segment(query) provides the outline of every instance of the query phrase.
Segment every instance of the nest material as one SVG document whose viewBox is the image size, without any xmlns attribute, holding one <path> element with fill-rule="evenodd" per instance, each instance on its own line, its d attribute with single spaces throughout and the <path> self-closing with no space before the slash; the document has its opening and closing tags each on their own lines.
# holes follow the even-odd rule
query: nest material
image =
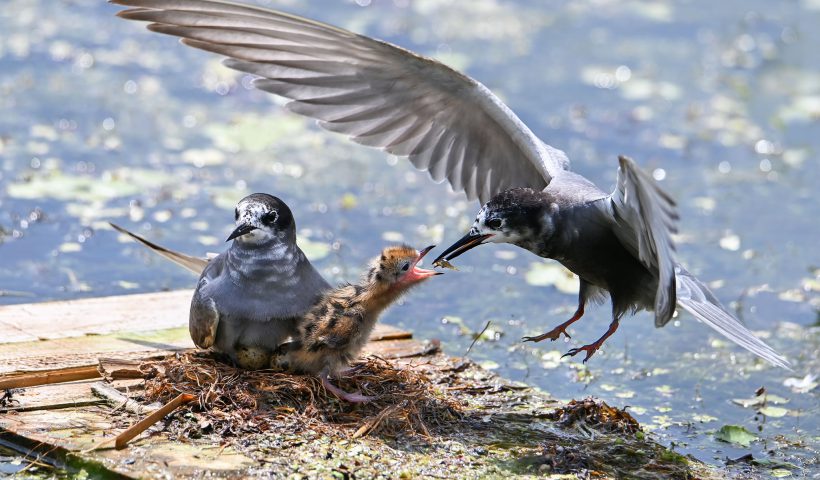
<svg viewBox="0 0 820 480">
<path fill-rule="evenodd" d="M 145 401 L 166 402 L 181 393 L 195 394 L 199 400 L 187 409 L 197 418 L 196 427 L 202 431 L 211 430 L 222 435 L 239 435 L 245 433 L 258 433 L 285 426 L 294 431 L 309 429 L 322 433 L 358 437 L 370 434 L 393 436 L 403 434 L 430 435 L 431 430 L 459 420 L 461 416 L 459 404 L 449 396 L 435 388 L 427 376 L 418 370 L 397 367 L 380 358 L 371 357 L 356 365 L 335 383 L 347 391 L 359 391 L 376 399 L 367 404 L 353 405 L 339 400 L 324 390 L 319 379 L 314 376 L 271 371 L 250 371 L 238 369 L 201 354 L 194 353 L 169 357 L 162 360 L 142 364 L 140 368 L 145 376 Z"/>
<path fill-rule="evenodd" d="M 567 405 L 556 410 L 550 415 L 550 419 L 559 422 L 562 426 L 569 427 L 574 425 L 578 422 L 582 422 L 587 426 L 605 432 L 617 432 L 633 434 L 641 430 L 640 424 L 628 412 L 610 406 L 602 401 L 591 398 L 580 400 L 572 400 Z"/>
</svg>

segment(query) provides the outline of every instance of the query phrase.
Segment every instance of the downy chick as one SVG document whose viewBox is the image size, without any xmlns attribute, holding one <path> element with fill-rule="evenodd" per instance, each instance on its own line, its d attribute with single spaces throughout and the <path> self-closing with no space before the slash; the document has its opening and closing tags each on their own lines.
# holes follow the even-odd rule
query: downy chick
<svg viewBox="0 0 820 480">
<path fill-rule="evenodd" d="M 392 246 L 384 249 L 379 257 L 374 260 L 360 283 L 341 286 L 326 293 L 297 326 L 298 336 L 295 341 L 282 345 L 279 350 L 280 355 L 272 359 L 273 366 L 296 372 L 318 374 L 325 388 L 339 398 L 351 402 L 366 402 L 373 399 L 360 393 L 347 393 L 330 382 L 329 377 L 337 375 L 355 359 L 365 345 L 381 313 L 412 287 L 441 272 L 419 268 L 417 264 L 434 246 L 428 247 L 419 252 L 409 246 Z"/>
</svg>

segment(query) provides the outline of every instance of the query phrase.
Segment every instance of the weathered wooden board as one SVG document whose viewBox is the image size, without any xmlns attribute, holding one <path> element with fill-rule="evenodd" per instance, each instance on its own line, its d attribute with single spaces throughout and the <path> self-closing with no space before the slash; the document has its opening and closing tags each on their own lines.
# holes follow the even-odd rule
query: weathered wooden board
<svg viewBox="0 0 820 480">
<path fill-rule="evenodd" d="M 113 437 L 140 418 L 92 395 L 91 385 L 100 379 L 27 387 L 0 406 L 0 444 L 31 452 L 32 456 L 66 469 L 102 472 L 112 478 L 196 478 L 212 475 L 228 478 L 269 477 L 329 478 L 357 471 L 362 478 L 375 476 L 504 477 L 526 468 L 540 478 L 541 470 L 518 466 L 520 456 L 541 456 L 544 441 L 563 442 L 564 448 L 585 447 L 591 456 L 601 456 L 599 444 L 586 446 L 593 438 L 568 436 L 553 428 L 542 414 L 557 403 L 545 395 L 513 385 L 473 365 L 432 352 L 436 349 L 412 339 L 411 333 L 380 324 L 365 351 L 401 365 L 426 369 L 446 391 L 455 388 L 464 404 L 480 414 L 458 426 L 452 435 L 437 439 L 420 450 L 411 444 L 397 447 L 378 437 L 345 439 L 288 435 L 286 430 L 254 437 L 241 449 L 213 439 L 173 438 L 163 431 L 161 422 L 136 438 L 125 450 L 112 449 Z M 171 292 L 0 307 L 0 382 L 36 372 L 41 378 L 77 366 L 91 373 L 101 357 L 141 359 L 192 349 L 186 326 L 190 291 Z M 112 385 L 131 397 L 142 380 L 115 380 Z M 720 478 L 699 464 L 690 468 L 700 478 Z M 663 448 L 647 441 L 638 448 L 659 451 Z M 275 448 L 259 446 L 271 442 L 283 442 Z"/>
<path fill-rule="evenodd" d="M 13 305 L 0 307 L 0 343 L 26 342 L 74 337 L 86 335 L 101 335 L 116 332 L 137 332 L 167 329 L 187 325 L 188 313 L 192 291 L 188 290 L 93 298 L 67 301 L 58 301 L 29 304 Z"/>
</svg>

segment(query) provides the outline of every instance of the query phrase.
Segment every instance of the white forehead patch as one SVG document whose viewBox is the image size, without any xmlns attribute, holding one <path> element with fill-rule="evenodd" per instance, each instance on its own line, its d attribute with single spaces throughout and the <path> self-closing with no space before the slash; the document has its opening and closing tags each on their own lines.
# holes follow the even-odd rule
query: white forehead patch
<svg viewBox="0 0 820 480">
<path fill-rule="evenodd" d="M 474 226 L 477 227 L 483 224 L 485 220 L 486 216 L 486 207 L 482 207 L 478 213 L 475 221 Z"/>
<path fill-rule="evenodd" d="M 249 224 L 261 228 L 262 226 L 261 221 L 261 217 L 265 214 L 269 212 L 268 208 L 264 205 L 258 202 L 250 201 L 242 201 L 236 206 L 239 212 L 239 216 L 237 220 L 237 225 L 242 224 Z"/>
</svg>

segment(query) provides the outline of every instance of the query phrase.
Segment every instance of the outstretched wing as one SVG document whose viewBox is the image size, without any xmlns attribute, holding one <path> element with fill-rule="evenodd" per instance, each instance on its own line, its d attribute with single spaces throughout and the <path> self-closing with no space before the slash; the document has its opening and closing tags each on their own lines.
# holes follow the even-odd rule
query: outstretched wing
<svg viewBox="0 0 820 480">
<path fill-rule="evenodd" d="M 756 336 L 731 315 L 707 287 L 682 267 L 677 266 L 678 292 L 678 303 L 698 319 L 738 345 L 759 356 L 774 365 L 791 370 L 788 361 Z"/>
<path fill-rule="evenodd" d="M 322 23 L 276 11 L 211 0 L 111 0 L 118 4 L 135 7 L 118 13 L 122 18 L 152 22 L 149 30 L 182 37 L 184 44 L 230 57 L 224 62 L 228 67 L 262 77 L 254 81 L 255 87 L 293 100 L 286 105 L 293 112 L 317 119 L 323 128 L 350 136 L 356 142 L 382 149 L 394 155 L 407 157 L 418 169 L 427 170 L 435 181 L 447 180 L 455 191 L 464 191 L 469 199 L 479 198 L 483 203 L 496 193 L 514 187 L 544 188 L 555 175 L 568 167 L 568 159 L 563 152 L 541 142 L 517 116 L 482 84 L 434 60 L 420 56 L 399 47 Z"/>
<path fill-rule="evenodd" d="M 610 203 L 612 207 L 616 224 L 614 231 L 619 240 L 636 255 L 647 269 L 658 272 L 658 284 L 654 306 L 656 326 L 663 326 L 671 319 L 676 307 L 675 248 L 671 235 L 677 232 L 678 216 L 675 201 L 665 193 L 651 176 L 642 170 L 629 158 L 621 156 L 619 160 L 618 180 L 615 190 L 610 196 Z"/>
<path fill-rule="evenodd" d="M 124 228 L 110 222 L 109 225 L 119 232 L 125 234 L 146 247 L 153 252 L 169 260 L 198 275 L 200 275 L 208 264 L 208 260 L 194 257 L 170 250 L 164 247 L 158 245 Z"/>
</svg>

